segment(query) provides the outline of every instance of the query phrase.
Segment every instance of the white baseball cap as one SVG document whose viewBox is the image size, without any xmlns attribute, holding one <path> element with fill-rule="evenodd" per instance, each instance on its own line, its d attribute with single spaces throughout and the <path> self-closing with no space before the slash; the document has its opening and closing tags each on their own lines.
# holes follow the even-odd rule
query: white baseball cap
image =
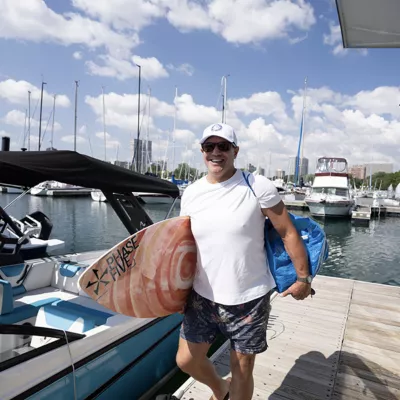
<svg viewBox="0 0 400 400">
<path fill-rule="evenodd" d="M 203 144 L 209 137 L 216 136 L 223 138 L 237 146 L 237 138 L 233 128 L 229 125 L 222 123 L 217 123 L 215 124 L 210 125 L 203 130 L 203 135 L 200 141 L 200 144 Z"/>
</svg>

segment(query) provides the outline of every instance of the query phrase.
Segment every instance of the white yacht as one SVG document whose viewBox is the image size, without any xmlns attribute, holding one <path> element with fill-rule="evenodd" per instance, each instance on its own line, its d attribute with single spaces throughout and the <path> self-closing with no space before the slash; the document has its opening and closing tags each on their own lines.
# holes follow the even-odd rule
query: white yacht
<svg viewBox="0 0 400 400">
<path fill-rule="evenodd" d="M 321 217 L 349 217 L 352 211 L 355 207 L 355 200 L 350 191 L 350 182 L 348 172 L 347 160 L 343 158 L 331 157 L 321 157 L 318 162 L 314 180 L 310 194 L 305 197 L 305 201 L 310 211 L 311 215 Z"/>
</svg>

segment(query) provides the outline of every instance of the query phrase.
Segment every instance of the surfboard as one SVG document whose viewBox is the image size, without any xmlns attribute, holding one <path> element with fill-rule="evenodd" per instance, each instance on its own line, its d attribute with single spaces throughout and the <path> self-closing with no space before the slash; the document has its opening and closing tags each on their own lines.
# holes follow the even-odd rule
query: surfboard
<svg viewBox="0 0 400 400">
<path fill-rule="evenodd" d="M 191 231 L 190 218 L 185 216 L 167 219 L 149 226 L 128 237 L 106 252 L 84 271 L 79 280 L 79 285 L 84 292 L 98 303 L 115 312 L 134 317 L 143 318 L 161 317 L 182 311 L 192 287 L 196 271 L 197 250 L 194 238 Z"/>
</svg>

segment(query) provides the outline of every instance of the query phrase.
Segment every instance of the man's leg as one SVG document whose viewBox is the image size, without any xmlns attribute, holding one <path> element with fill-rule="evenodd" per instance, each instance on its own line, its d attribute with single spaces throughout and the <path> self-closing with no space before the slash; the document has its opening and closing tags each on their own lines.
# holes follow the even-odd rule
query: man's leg
<svg viewBox="0 0 400 400">
<path fill-rule="evenodd" d="M 231 350 L 231 358 L 230 356 L 231 365 L 232 379 L 230 389 L 230 400 L 251 400 L 253 395 L 254 387 L 253 372 L 255 361 L 256 354 L 244 354 Z"/>
<path fill-rule="evenodd" d="M 180 337 L 178 352 L 176 358 L 177 366 L 183 371 L 191 376 L 198 381 L 208 386 L 213 392 L 215 399 L 219 400 L 223 400 L 229 389 L 229 383 L 221 378 L 217 373 L 212 362 L 208 359 L 207 354 L 211 344 L 207 343 L 192 343 Z"/>
<path fill-rule="evenodd" d="M 267 340 L 266 333 L 270 309 L 270 294 L 238 306 L 226 306 L 226 313 L 230 316 L 229 321 L 225 324 L 224 329 L 227 335 L 231 340 L 231 365 L 232 379 L 230 389 L 230 400 L 251 400 L 254 389 L 254 384 L 253 373 L 256 355 L 267 350 Z"/>
<path fill-rule="evenodd" d="M 223 400 L 229 389 L 229 383 L 218 376 L 212 363 L 207 357 L 207 353 L 211 345 L 214 341 L 218 332 L 218 328 L 216 320 L 215 304 L 207 299 L 192 291 L 185 308 L 183 321 L 181 328 L 179 346 L 176 358 L 176 362 L 180 369 L 202 383 L 208 386 L 212 391 L 216 400 Z"/>
</svg>

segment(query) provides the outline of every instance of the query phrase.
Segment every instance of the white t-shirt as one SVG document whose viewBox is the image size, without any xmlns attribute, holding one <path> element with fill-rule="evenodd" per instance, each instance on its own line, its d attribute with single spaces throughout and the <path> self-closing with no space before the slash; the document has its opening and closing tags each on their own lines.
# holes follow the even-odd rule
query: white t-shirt
<svg viewBox="0 0 400 400">
<path fill-rule="evenodd" d="M 269 208 L 279 203 L 281 199 L 276 188 L 271 181 L 263 176 L 245 173 L 249 178 L 249 182 L 258 198 L 256 198 L 245 181 L 241 170 L 237 170 L 235 174 L 228 180 L 221 183 L 212 184 L 204 177 L 187 187 L 182 195 L 180 215 L 191 216 L 191 227 L 196 243 L 198 252 L 197 263 L 197 271 L 194 281 L 193 289 L 202 296 L 219 304 L 230 305 L 241 304 L 263 296 L 276 286 L 268 267 L 264 243 L 264 231 L 265 217 L 262 213 L 261 208 Z"/>
</svg>

